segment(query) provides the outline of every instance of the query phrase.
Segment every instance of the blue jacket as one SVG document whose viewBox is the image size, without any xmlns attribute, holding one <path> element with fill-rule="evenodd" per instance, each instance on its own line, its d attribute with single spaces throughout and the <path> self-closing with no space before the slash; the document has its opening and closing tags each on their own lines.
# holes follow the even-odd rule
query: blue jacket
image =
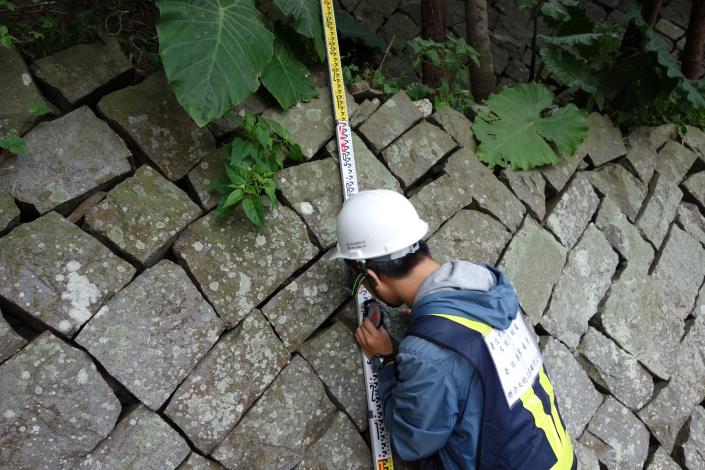
<svg viewBox="0 0 705 470">
<path fill-rule="evenodd" d="M 479 376 L 467 361 L 452 351 L 415 336 L 408 336 L 400 343 L 396 366 L 385 367 L 379 374 L 379 389 L 383 404 L 385 425 L 390 435 L 393 448 L 402 460 L 419 460 L 436 454 L 445 469 L 475 469 L 484 398 Z M 426 280 L 419 290 L 412 308 L 412 316 L 416 317 L 431 313 L 443 313 L 463 316 L 505 330 L 515 317 L 519 304 L 513 288 L 499 271 L 486 265 L 482 266 L 463 261 L 453 261 L 442 266 Z"/>
</svg>

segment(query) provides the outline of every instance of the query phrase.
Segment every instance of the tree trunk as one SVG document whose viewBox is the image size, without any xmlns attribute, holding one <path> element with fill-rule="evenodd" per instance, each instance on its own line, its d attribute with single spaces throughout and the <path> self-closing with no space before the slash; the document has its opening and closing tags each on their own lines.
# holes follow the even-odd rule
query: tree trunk
<svg viewBox="0 0 705 470">
<path fill-rule="evenodd" d="M 445 0 L 421 0 L 422 30 L 422 36 L 426 39 L 430 39 L 440 43 L 445 42 Z M 438 88 L 444 75 L 443 69 L 424 60 L 422 64 L 423 83 L 428 86 L 434 88 Z"/>
<path fill-rule="evenodd" d="M 705 52 L 705 0 L 692 0 L 692 6 L 683 57 L 682 70 L 684 75 L 691 80 L 695 80 L 699 78 L 703 61 L 703 56 Z"/>
<path fill-rule="evenodd" d="M 626 51 L 630 49 L 643 50 L 645 43 L 645 37 L 637 27 L 630 23 L 624 36 L 620 48 L 621 51 Z M 656 22 L 662 4 L 662 0 L 642 0 L 642 16 L 646 22 L 652 28 Z"/>
<path fill-rule="evenodd" d="M 496 84 L 488 25 L 487 4 L 487 0 L 465 0 L 465 13 L 467 29 L 467 42 L 478 52 L 480 65 L 477 67 L 473 64 L 470 65 L 470 74 L 471 90 L 476 100 L 480 101 L 485 99 L 494 91 Z"/>
</svg>

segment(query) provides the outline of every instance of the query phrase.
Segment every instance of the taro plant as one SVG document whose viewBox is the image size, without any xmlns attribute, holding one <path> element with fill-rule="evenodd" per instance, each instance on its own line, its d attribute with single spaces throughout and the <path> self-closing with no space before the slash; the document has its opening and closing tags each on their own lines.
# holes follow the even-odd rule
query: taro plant
<svg viewBox="0 0 705 470">
<path fill-rule="evenodd" d="M 277 206 L 276 190 L 277 184 L 274 178 L 278 171 L 283 168 L 283 160 L 287 155 L 295 161 L 302 161 L 304 157 L 299 145 L 293 142 L 290 133 L 279 124 L 248 112 L 241 116 L 228 113 L 227 117 L 238 126 L 240 135 L 226 146 L 229 159 L 225 167 L 225 173 L 221 179 L 212 183 L 212 187 L 222 194 L 215 212 L 217 218 L 221 218 L 231 213 L 240 204 L 246 217 L 260 228 L 265 228 L 264 211 L 261 195 L 266 195 L 273 207 Z"/>
</svg>

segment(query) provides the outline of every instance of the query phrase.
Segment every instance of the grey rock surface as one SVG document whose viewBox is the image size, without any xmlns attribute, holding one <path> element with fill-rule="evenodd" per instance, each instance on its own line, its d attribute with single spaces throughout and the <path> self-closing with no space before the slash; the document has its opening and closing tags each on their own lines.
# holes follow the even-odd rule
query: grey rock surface
<svg viewBox="0 0 705 470">
<path fill-rule="evenodd" d="M 155 410 L 159 409 L 181 382 L 218 339 L 223 330 L 223 324 L 189 279 L 181 267 L 167 260 L 163 260 L 142 273 L 129 285 L 106 303 L 76 337 L 77 343 L 84 347 L 104 366 L 106 370 L 147 406 Z"/>
<path fill-rule="evenodd" d="M 634 414 L 613 398 L 608 396 L 603 403 L 591 421 L 584 435 L 579 439 L 581 443 L 592 449 L 597 454 L 598 458 L 608 469 L 629 468 L 643 468 L 648 454 L 649 434 L 647 429 Z"/>
<path fill-rule="evenodd" d="M 522 228 L 518 231 L 507 248 L 499 266 L 516 290 L 520 302 L 530 321 L 534 325 L 540 321 L 551 294 L 554 284 L 558 281 L 566 259 L 567 249 L 555 240 L 552 235 L 538 225 L 531 217 L 527 217 Z"/>
<path fill-rule="evenodd" d="M 119 249 L 125 257 L 134 260 L 145 267 L 151 266 L 161 258 L 180 231 L 202 214 L 200 208 L 178 187 L 147 165 L 143 165 L 133 175 L 110 190 L 103 201 L 93 207 L 86 213 L 85 221 L 90 230 L 100 238 L 107 240 Z"/>
<path fill-rule="evenodd" d="M 576 177 L 571 183 L 553 208 L 546 219 L 546 227 L 551 230 L 568 249 L 572 248 L 578 240 L 592 218 L 600 202 L 597 195 L 588 181 L 582 177 Z"/>
<path fill-rule="evenodd" d="M 135 468 L 173 470 L 188 456 L 190 450 L 186 441 L 157 414 L 140 404 L 124 416 L 108 437 L 104 440 L 74 467 L 78 470 L 99 469 L 128 469 Z"/>
<path fill-rule="evenodd" d="M 653 279 L 663 286 L 664 291 L 668 292 L 669 298 L 680 318 L 685 319 L 693 309 L 694 302 L 705 277 L 705 249 L 691 236 L 676 226 L 672 226 L 670 235 L 663 248 L 659 259 L 652 274 Z"/>
<path fill-rule="evenodd" d="M 28 151 L 19 158 L 13 159 L 0 170 L 0 191 L 8 192 L 19 201 L 33 205 L 40 214 L 55 209 L 65 214 L 92 192 L 106 187 L 125 175 L 132 169 L 128 160 L 130 152 L 120 137 L 112 131 L 106 123 L 97 118 L 89 108 L 84 106 L 51 122 L 42 122 L 24 136 Z"/>
<path fill-rule="evenodd" d="M 658 157 L 656 149 L 652 138 L 653 128 L 639 127 L 634 130 L 628 135 L 627 139 L 629 146 L 626 158 L 634 168 L 642 182 L 648 183 L 653 175 L 657 165 Z"/>
<path fill-rule="evenodd" d="M 596 389 L 581 366 L 566 347 L 557 340 L 550 338 L 541 343 L 545 369 L 553 385 L 557 406 L 560 412 L 568 433 L 572 436 L 580 436 L 603 401 L 603 397 Z"/>
<path fill-rule="evenodd" d="M 470 149 L 462 148 L 450 155 L 445 168 L 446 173 L 458 181 L 459 185 L 466 188 L 480 207 L 495 215 L 510 231 L 515 232 L 521 223 L 525 212 L 525 208 L 506 186 L 493 175 L 491 170 L 482 163 Z"/>
<path fill-rule="evenodd" d="M 581 145 L 577 150 L 575 155 L 561 159 L 559 163 L 543 167 L 539 170 L 543 175 L 549 184 L 556 192 L 560 192 L 565 186 L 578 168 L 583 162 L 587 152 L 584 149 L 584 145 Z"/>
<path fill-rule="evenodd" d="M 13 197 L 8 192 L 0 191 L 0 236 L 10 229 L 19 221 L 20 211 L 16 205 Z"/>
<path fill-rule="evenodd" d="M 589 126 L 588 135 L 582 147 L 588 155 L 595 166 L 600 166 L 627 153 L 622 136 L 618 128 L 613 125 L 609 117 L 596 113 L 591 113 L 587 118 Z"/>
<path fill-rule="evenodd" d="M 61 98 L 72 106 L 100 88 L 107 85 L 132 69 L 132 65 L 128 59 L 121 50 L 120 45 L 115 37 L 108 37 L 104 43 L 80 44 L 35 61 L 32 65 L 32 69 L 37 78 L 59 93 Z"/>
<path fill-rule="evenodd" d="M 582 339 L 578 349 L 578 360 L 592 379 L 630 409 L 634 411 L 638 410 L 652 397 L 654 386 L 652 377 L 638 362 L 634 357 L 620 348 L 610 339 L 594 328 L 590 327 Z"/>
<path fill-rule="evenodd" d="M 452 137 L 460 146 L 468 148 L 474 152 L 477 146 L 472 130 L 472 123 L 461 113 L 448 106 L 444 106 L 430 116 L 430 120 L 439 126 Z"/>
<path fill-rule="evenodd" d="M 103 245 L 55 212 L 51 212 L 32 222 L 21 225 L 0 240 L 0 295 L 25 314 L 33 317 L 50 327 L 68 336 L 72 336 L 84 323 L 88 321 L 103 303 L 129 282 L 136 271 L 131 265 L 116 256 Z"/>
<path fill-rule="evenodd" d="M 684 325 L 670 299 L 659 283 L 644 274 L 643 270 L 627 268 L 612 285 L 606 301 L 601 311 L 600 317 L 606 333 L 623 349 L 634 356 L 652 373 L 663 379 L 668 379 L 671 375 L 679 341 L 683 333 Z"/>
<path fill-rule="evenodd" d="M 224 470 L 223 466 L 216 462 L 208 459 L 194 452 L 192 452 L 188 457 L 176 470 Z"/>
<path fill-rule="evenodd" d="M 351 127 L 356 128 L 367 120 L 381 105 L 381 101 L 377 98 L 372 98 L 371 100 L 365 99 L 359 106 L 356 112 L 352 115 L 350 119 L 350 123 Z"/>
<path fill-rule="evenodd" d="M 332 326 L 304 343 L 299 349 L 300 353 L 313 368 L 335 398 L 337 402 L 341 404 L 349 417 L 360 431 L 364 431 L 367 427 L 367 410 L 366 391 L 360 349 L 350 329 L 344 324 L 340 322 L 334 322 Z"/>
<path fill-rule="evenodd" d="M 384 103 L 365 123 L 360 126 L 359 131 L 362 135 L 370 144 L 372 151 L 379 153 L 397 138 L 422 118 L 422 112 L 413 104 L 404 91 L 400 91 Z"/>
<path fill-rule="evenodd" d="M 684 185 L 690 194 L 699 202 L 702 207 L 705 207 L 705 171 L 701 171 L 692 175 L 688 177 L 684 183 Z"/>
<path fill-rule="evenodd" d="M 635 221 L 642 203 L 647 194 L 647 188 L 635 177 L 622 166 L 618 164 L 609 164 L 598 171 L 592 172 L 586 172 L 585 175 L 598 192 L 611 197 L 631 222 Z"/>
<path fill-rule="evenodd" d="M 677 210 L 683 195 L 681 190 L 676 186 L 674 186 L 659 176 L 648 199 L 647 199 L 643 210 L 636 221 L 637 226 L 647 239 L 659 250 L 668 232 L 670 225 L 676 217 Z"/>
<path fill-rule="evenodd" d="M 452 138 L 438 127 L 422 120 L 385 149 L 382 154 L 390 169 L 406 186 L 412 185 L 445 155 L 457 146 Z"/>
<path fill-rule="evenodd" d="M 228 327 L 234 326 L 257 305 L 267 297 L 296 270 L 314 257 L 318 250 L 309 240 L 305 225 L 290 208 L 280 206 L 265 213 L 266 231 L 261 231 L 247 220 L 240 210 L 222 221 L 216 221 L 213 211 L 189 226 L 176 241 L 173 248 L 176 254 L 183 259 L 204 293 Z"/>
<path fill-rule="evenodd" d="M 461 209 L 467 207 L 472 202 L 473 198 L 471 193 L 464 183 L 447 175 L 442 176 L 423 187 L 409 199 L 414 206 L 422 219 L 429 224 L 429 229 L 427 237 L 434 233 L 443 223 Z"/>
<path fill-rule="evenodd" d="M 27 344 L 27 341 L 14 330 L 11 325 L 7 322 L 3 316 L 2 311 L 0 311 L 0 364 L 6 360 Z"/>
<path fill-rule="evenodd" d="M 577 470 L 599 470 L 599 461 L 595 452 L 591 449 L 585 446 L 574 438 L 572 440 L 575 457 L 577 461 Z"/>
<path fill-rule="evenodd" d="M 669 185 L 676 185 L 680 183 L 697 158 L 697 154 L 685 146 L 674 141 L 668 141 L 659 152 L 658 164 L 656 170 L 660 175 L 661 179 L 666 181 Z"/>
<path fill-rule="evenodd" d="M 682 449 L 686 466 L 690 469 L 698 469 L 705 468 L 705 408 L 698 406 L 695 409 L 688 424 L 688 429 L 687 438 L 683 444 Z"/>
<path fill-rule="evenodd" d="M 0 63 L 3 73 L 3 92 L 0 96 L 0 138 L 4 137 L 11 129 L 21 134 L 27 131 L 37 119 L 29 115 L 28 110 L 33 104 L 43 104 L 52 107 L 39 91 L 19 51 L 14 46 L 9 48 L 4 47 L 0 48 Z"/>
<path fill-rule="evenodd" d="M 327 397 L 323 385 L 309 365 L 299 356 L 295 356 L 292 360 L 221 444 L 212 453 L 213 457 L 230 469 L 250 469 L 293 468 L 303 460 L 306 450 L 316 439 L 322 428 L 329 422 L 336 410 L 334 406 Z"/>
<path fill-rule="evenodd" d="M 304 459 L 297 468 L 301 470 L 363 470 L 369 468 L 372 457 L 367 445 L 348 418 L 343 412 L 338 411 L 335 415 L 332 422 L 321 437 L 307 449 Z"/>
<path fill-rule="evenodd" d="M 120 404 L 108 385 L 101 376 L 87 354 L 70 346 L 47 331 L 38 336 L 25 348 L 0 366 L 0 411 L 3 417 L 0 421 L 0 467 L 21 470 L 34 470 L 40 468 L 61 468 L 73 459 L 87 453 L 111 431 L 120 413 Z"/>
<path fill-rule="evenodd" d="M 380 1 L 366 0 L 361 0 L 357 5 L 354 11 L 355 16 L 362 19 L 362 23 L 374 32 L 380 28 L 384 22 L 385 18 L 389 18 L 393 13 L 399 3 L 399 0 L 384 0 Z"/>
<path fill-rule="evenodd" d="M 543 221 L 546 211 L 545 181 L 540 172 L 536 171 L 515 171 L 506 169 L 501 172 L 500 176 L 514 193 L 518 199 L 522 201 L 536 218 Z"/>
<path fill-rule="evenodd" d="M 433 258 L 442 263 L 449 260 L 461 259 L 476 262 L 483 262 L 495 265 L 501 253 L 511 238 L 511 234 L 500 222 L 488 215 L 474 210 L 460 210 L 427 240 Z"/>
<path fill-rule="evenodd" d="M 685 134 L 682 138 L 683 143 L 691 149 L 696 152 L 701 160 L 705 161 L 705 132 L 698 128 L 692 126 L 688 126 Z"/>
<path fill-rule="evenodd" d="M 643 239 L 638 229 L 629 222 L 627 218 L 612 198 L 608 196 L 603 199 L 599 208 L 595 224 L 603 232 L 614 249 L 618 251 L 627 261 L 630 268 L 636 269 L 640 269 L 645 273 L 648 271 L 654 258 L 654 249 L 648 242 Z"/>
<path fill-rule="evenodd" d="M 670 451 L 676 442 L 678 434 L 694 410 L 705 398 L 705 341 L 705 317 L 701 316 L 692 321 L 680 346 L 671 378 L 667 385 L 657 390 L 653 398 L 639 413 L 640 417 L 665 449 Z"/>
<path fill-rule="evenodd" d="M 350 295 L 350 288 L 352 282 L 348 268 L 341 260 L 330 259 L 334 251 L 332 250 L 325 254 L 312 266 L 281 290 L 263 306 L 262 311 L 273 326 L 278 335 L 282 340 L 286 348 L 292 351 L 311 335 Z"/>
<path fill-rule="evenodd" d="M 588 329 L 588 322 L 597 312 L 599 303 L 609 288 L 619 260 L 606 238 L 595 226 L 591 224 L 576 247 L 569 253 L 567 262 L 554 288 L 549 307 L 540 322 L 548 332 L 572 349 L 577 348 L 581 337 Z"/>
<path fill-rule="evenodd" d="M 114 92 L 102 98 L 98 104 L 98 111 L 115 125 L 136 144 L 142 154 L 148 159 L 171 181 L 179 180 L 214 149 L 215 143 L 213 137 L 207 129 L 198 127 L 180 105 L 172 93 L 162 72 L 156 72 L 140 83 Z"/>
<path fill-rule="evenodd" d="M 693 237 L 698 240 L 701 244 L 705 245 L 705 218 L 696 205 L 688 202 L 682 202 L 678 208 L 676 220 L 681 227 Z"/>
<path fill-rule="evenodd" d="M 260 312 L 254 309 L 235 329 L 227 333 L 199 363 L 179 387 L 164 411 L 199 450 L 207 454 L 224 438 L 289 360 L 288 353 Z"/>
<path fill-rule="evenodd" d="M 705 316 L 705 283 L 701 287 L 693 311 L 693 316 L 696 317 L 701 316 Z"/>
<path fill-rule="evenodd" d="M 228 157 L 223 149 L 219 148 L 210 153 L 188 173 L 187 177 L 190 185 L 196 195 L 201 206 L 207 210 L 213 209 L 218 203 L 220 199 L 220 193 L 208 186 L 213 182 L 221 178 L 225 172 L 225 166 L 228 161 Z"/>
<path fill-rule="evenodd" d="M 675 462 L 670 456 L 662 447 L 658 447 L 656 451 L 652 456 L 645 468 L 647 470 L 680 470 L 682 467 Z"/>
<path fill-rule="evenodd" d="M 326 87 L 317 88 L 319 96 L 307 102 L 299 102 L 287 111 L 282 111 L 278 109 L 268 109 L 262 114 L 265 118 L 273 120 L 285 127 L 290 133 L 294 142 L 298 143 L 307 159 L 311 159 L 330 139 L 334 138 L 335 122 L 330 90 Z M 358 107 L 352 96 L 346 93 L 346 99 L 349 116 L 354 115 Z"/>
<path fill-rule="evenodd" d="M 408 16 L 402 13 L 396 12 L 386 22 L 379 32 L 386 40 L 388 45 L 394 37 L 394 41 L 391 45 L 391 51 L 398 52 L 405 48 L 411 40 L 420 34 L 421 28 Z"/>
</svg>

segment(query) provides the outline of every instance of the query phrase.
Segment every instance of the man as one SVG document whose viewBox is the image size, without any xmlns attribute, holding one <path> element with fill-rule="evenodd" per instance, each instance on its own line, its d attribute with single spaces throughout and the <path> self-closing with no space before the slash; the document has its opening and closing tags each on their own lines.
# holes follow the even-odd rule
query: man
<svg viewBox="0 0 705 470">
<path fill-rule="evenodd" d="M 356 331 L 356 339 L 378 372 L 384 419 L 394 449 L 402 460 L 421 460 L 423 468 L 466 469 L 575 469 L 576 465 L 571 443 L 557 409 L 553 388 L 543 368 L 540 352 L 519 311 L 519 303 L 514 290 L 502 273 L 492 266 L 456 260 L 440 265 L 432 259 L 423 238 L 429 230 L 410 202 L 400 194 L 386 190 L 362 191 L 347 200 L 337 218 L 337 258 L 342 258 L 357 271 L 364 285 L 377 300 L 391 306 L 411 306 L 412 322 L 395 355 L 388 333 L 382 326 L 378 330 L 368 318 Z"/>
</svg>

